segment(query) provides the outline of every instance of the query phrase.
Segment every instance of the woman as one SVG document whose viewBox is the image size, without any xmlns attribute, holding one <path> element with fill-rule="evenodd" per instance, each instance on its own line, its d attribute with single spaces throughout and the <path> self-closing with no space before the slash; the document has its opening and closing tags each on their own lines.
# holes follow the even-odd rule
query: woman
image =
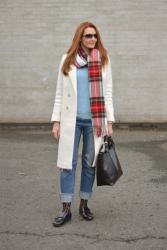
<svg viewBox="0 0 167 250">
<path fill-rule="evenodd" d="M 73 199 L 75 182 L 75 175 L 77 164 L 78 149 L 81 135 L 83 139 L 82 158 L 82 164 L 80 190 L 80 199 L 79 213 L 84 219 L 89 221 L 93 219 L 93 214 L 87 205 L 88 200 L 92 194 L 92 190 L 95 177 L 95 173 L 96 157 L 103 139 L 104 134 L 112 135 L 112 123 L 115 122 L 112 98 L 112 78 L 110 61 L 105 48 L 103 47 L 99 32 L 95 25 L 89 22 L 85 22 L 80 24 L 76 30 L 71 46 L 61 60 L 59 68 L 56 92 L 55 101 L 51 120 L 53 123 L 53 136 L 59 141 L 57 166 L 60 168 L 60 197 L 63 207 L 61 212 L 54 220 L 53 225 L 57 227 L 63 224 L 71 219 L 71 203 Z"/>
</svg>

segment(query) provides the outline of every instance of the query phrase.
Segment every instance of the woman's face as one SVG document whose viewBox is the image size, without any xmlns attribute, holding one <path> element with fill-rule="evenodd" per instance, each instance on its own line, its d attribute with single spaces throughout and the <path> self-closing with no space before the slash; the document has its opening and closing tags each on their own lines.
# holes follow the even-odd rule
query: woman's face
<svg viewBox="0 0 167 250">
<path fill-rule="evenodd" d="M 90 27 L 89 27 L 85 29 L 83 35 L 81 39 L 81 42 L 82 46 L 86 47 L 87 49 L 91 49 L 95 47 L 97 41 L 97 37 L 96 30 L 94 28 Z"/>
</svg>

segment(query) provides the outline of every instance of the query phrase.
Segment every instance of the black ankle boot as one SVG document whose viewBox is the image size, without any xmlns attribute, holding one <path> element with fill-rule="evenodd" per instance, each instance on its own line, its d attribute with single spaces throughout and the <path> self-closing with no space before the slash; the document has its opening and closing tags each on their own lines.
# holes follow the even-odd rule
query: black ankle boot
<svg viewBox="0 0 167 250">
<path fill-rule="evenodd" d="M 81 199 L 80 203 L 79 212 L 79 213 L 82 217 L 83 218 L 86 220 L 93 220 L 93 214 L 87 206 L 87 200 Z"/>
<path fill-rule="evenodd" d="M 54 219 L 53 224 L 53 226 L 57 227 L 62 225 L 66 222 L 70 220 L 71 220 L 71 216 L 72 216 L 70 207 L 71 205 L 71 203 L 65 203 L 67 202 L 63 203 L 63 207 L 62 212 L 60 212 L 58 216 Z"/>
</svg>

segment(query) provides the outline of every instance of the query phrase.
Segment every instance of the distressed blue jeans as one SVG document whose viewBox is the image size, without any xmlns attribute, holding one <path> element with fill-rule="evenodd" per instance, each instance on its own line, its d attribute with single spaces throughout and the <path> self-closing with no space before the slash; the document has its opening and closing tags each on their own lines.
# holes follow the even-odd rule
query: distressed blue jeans
<svg viewBox="0 0 167 250">
<path fill-rule="evenodd" d="M 95 168 L 90 166 L 93 164 L 94 156 L 94 139 L 93 132 L 92 123 L 91 119 L 85 119 L 77 118 L 76 121 L 75 134 L 74 143 L 73 154 L 72 165 L 72 169 L 61 169 L 60 172 L 60 196 L 61 202 L 72 202 L 74 194 L 75 182 L 75 175 L 77 166 L 78 156 L 78 152 L 81 135 L 82 134 L 83 141 L 82 156 L 81 182 L 80 183 L 80 198 L 83 199 L 88 199 L 91 197 L 93 185 L 95 177 Z"/>
</svg>

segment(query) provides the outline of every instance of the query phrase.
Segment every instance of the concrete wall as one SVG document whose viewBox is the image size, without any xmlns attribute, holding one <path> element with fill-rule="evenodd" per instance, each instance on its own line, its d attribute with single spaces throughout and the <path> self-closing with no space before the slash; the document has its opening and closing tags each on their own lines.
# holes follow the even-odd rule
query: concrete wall
<svg viewBox="0 0 167 250">
<path fill-rule="evenodd" d="M 167 121 L 167 86 L 166 82 L 167 76 L 167 14 L 167 1 L 163 0 L 110 0 L 106 1 L 96 0 L 74 1 L 68 0 L 0 0 L 0 123 L 9 122 L 49 122 L 53 107 L 56 83 L 58 65 L 62 54 L 65 53 L 71 42 L 76 26 L 83 21 L 92 21 L 99 27 L 105 47 L 107 48 L 112 60 L 112 65 L 114 89 L 114 103 L 116 122 L 163 122 Z"/>
</svg>

